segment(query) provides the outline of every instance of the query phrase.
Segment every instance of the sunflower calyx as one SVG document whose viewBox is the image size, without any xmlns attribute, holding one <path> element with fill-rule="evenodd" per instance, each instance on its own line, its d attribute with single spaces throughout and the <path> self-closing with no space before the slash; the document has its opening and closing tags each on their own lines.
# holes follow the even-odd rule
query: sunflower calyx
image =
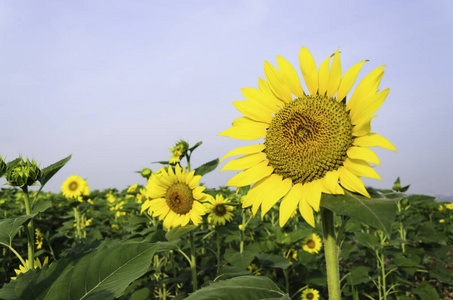
<svg viewBox="0 0 453 300">
<path fill-rule="evenodd" d="M 148 179 L 149 179 L 150 175 L 151 177 L 152 171 L 150 168 L 145 168 L 143 169 L 139 172 L 142 177 Z"/>
<path fill-rule="evenodd" d="M 176 142 L 174 147 L 168 149 L 171 151 L 172 155 L 170 156 L 171 158 L 172 159 L 168 162 L 171 164 L 175 164 L 179 162 L 183 157 L 187 155 L 187 151 L 189 150 L 189 144 L 185 141 L 181 139 L 177 142 Z"/>
<path fill-rule="evenodd" d="M 6 167 L 7 167 L 5 162 L 1 156 L 0 157 L 0 177 L 3 176 L 3 175 L 6 171 Z"/>
<path fill-rule="evenodd" d="M 22 188 L 26 186 L 30 186 L 38 180 L 41 176 L 41 171 L 39 167 L 34 160 L 30 161 L 28 158 L 25 162 L 21 157 L 20 160 L 9 169 L 7 170 L 6 174 L 6 178 L 10 185 L 17 186 Z"/>
</svg>

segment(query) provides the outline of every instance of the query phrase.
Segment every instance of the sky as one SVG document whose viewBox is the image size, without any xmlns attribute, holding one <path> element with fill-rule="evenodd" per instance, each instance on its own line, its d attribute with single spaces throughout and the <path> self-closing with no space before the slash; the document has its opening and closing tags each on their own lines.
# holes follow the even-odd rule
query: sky
<svg viewBox="0 0 453 300">
<path fill-rule="evenodd" d="M 359 61 L 369 60 L 361 70 L 358 80 L 382 64 L 387 66 L 379 89 L 390 88 L 390 93 L 372 121 L 372 130 L 389 139 L 397 147 L 397 152 L 373 147 L 382 163 L 375 168 L 383 180 L 364 179 L 365 185 L 380 188 L 390 188 L 397 177 L 401 177 L 402 185 L 411 184 L 409 192 L 431 195 L 453 195 L 453 129 L 451 119 L 453 87 L 452 63 L 453 43 L 453 2 L 449 0 L 379 1 L 348 0 L 344 1 L 286 1 L 266 0 L 244 1 L 139 1 L 11 1 L 0 1 L 0 154 L 8 161 L 21 155 L 35 158 L 44 167 L 72 154 L 72 160 L 45 186 L 44 191 L 59 192 L 61 184 L 72 174 L 86 179 L 91 189 L 124 188 L 136 183 L 145 185 L 146 181 L 134 172 L 148 167 L 157 172 L 160 166 L 152 162 L 168 159 L 170 147 L 181 138 L 192 144 L 204 142 L 192 155 L 192 167 L 222 156 L 234 148 L 263 142 L 238 140 L 216 135 L 231 126 L 232 121 L 241 116 L 231 102 L 245 100 L 241 92 L 242 87 L 258 88 L 258 77 L 264 78 L 264 60 L 276 65 L 276 55 L 284 56 L 300 73 L 298 58 L 300 49 L 304 45 L 312 54 L 318 67 L 326 57 L 340 49 L 343 72 Z M 222 186 L 237 172 L 231 171 L 218 172 L 225 162 L 201 179 L 210 188 Z M 0 186 L 7 181 L 0 179 Z"/>
</svg>

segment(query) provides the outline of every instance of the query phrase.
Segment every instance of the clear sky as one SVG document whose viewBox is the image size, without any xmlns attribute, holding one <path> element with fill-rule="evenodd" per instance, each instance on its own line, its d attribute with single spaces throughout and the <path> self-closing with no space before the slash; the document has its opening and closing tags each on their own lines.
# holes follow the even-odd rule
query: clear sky
<svg viewBox="0 0 453 300">
<path fill-rule="evenodd" d="M 449 0 L 351 1 L 209 1 L 11 1 L 0 1 L 0 154 L 11 161 L 20 154 L 33 157 L 44 167 L 72 153 L 74 158 L 48 183 L 46 190 L 58 192 L 62 183 L 68 176 L 76 174 L 87 179 L 91 189 L 125 188 L 133 183 L 146 183 L 135 171 L 148 167 L 156 171 L 160 166 L 150 162 L 168 159 L 169 149 L 180 137 L 192 144 L 203 140 L 203 144 L 194 154 L 192 160 L 195 167 L 237 147 L 258 143 L 216 136 L 222 131 L 230 127 L 233 120 L 242 115 L 232 106 L 232 101 L 245 100 L 240 92 L 243 87 L 257 87 L 258 76 L 264 78 L 263 61 L 276 65 L 276 55 L 282 55 L 298 69 L 298 54 L 302 45 L 309 49 L 318 65 L 339 47 L 344 71 L 360 60 L 369 59 L 359 75 L 359 79 L 376 67 L 386 64 L 386 72 L 380 85 L 381 89 L 390 87 L 390 94 L 372 122 L 372 130 L 388 138 L 397 148 L 397 152 L 375 148 L 382 165 L 375 167 L 383 180 L 365 180 L 365 184 L 379 188 L 390 187 L 398 175 L 404 184 L 411 184 L 410 192 L 434 195 L 453 195 L 453 129 L 451 115 L 453 108 L 453 77 L 452 73 L 453 33 L 453 2 Z M 201 180 L 209 187 L 223 186 L 236 172 L 215 170 Z"/>
</svg>

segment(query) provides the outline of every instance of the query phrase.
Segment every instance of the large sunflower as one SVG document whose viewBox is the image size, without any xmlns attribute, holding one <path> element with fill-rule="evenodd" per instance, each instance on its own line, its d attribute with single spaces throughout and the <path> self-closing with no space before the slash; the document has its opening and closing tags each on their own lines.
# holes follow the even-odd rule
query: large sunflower
<svg viewBox="0 0 453 300">
<path fill-rule="evenodd" d="M 175 227 L 180 225 L 184 226 L 188 224 L 190 220 L 196 225 L 202 222 L 202 217 L 205 213 L 206 209 L 200 202 L 204 200 L 210 196 L 202 192 L 206 188 L 198 185 L 201 177 L 200 175 L 194 176 L 195 171 L 187 172 L 185 166 L 182 171 L 178 163 L 174 172 L 171 166 L 168 170 L 162 169 L 158 172 L 152 174 L 146 187 L 147 199 L 142 205 L 141 210 L 142 212 L 146 210 L 149 214 L 159 218 L 159 220 L 164 220 L 163 225 L 167 228 Z"/>
<path fill-rule="evenodd" d="M 68 198 L 72 198 L 74 199 L 78 198 L 83 195 L 88 195 L 89 193 L 89 188 L 87 182 L 82 178 L 76 175 L 75 175 L 68 177 L 61 187 L 63 195 Z"/>
<path fill-rule="evenodd" d="M 241 90 L 247 101 L 232 102 L 244 116 L 233 121 L 232 127 L 218 134 L 238 139 L 251 140 L 264 138 L 264 143 L 237 148 L 226 154 L 222 159 L 235 155 L 245 155 L 228 162 L 221 170 L 244 170 L 229 180 L 227 185 L 238 187 L 254 184 L 247 195 L 242 207 L 252 206 L 252 210 L 255 215 L 261 205 L 262 216 L 281 199 L 280 210 L 280 226 L 284 226 L 298 205 L 301 214 L 310 225 L 314 226 L 313 208 L 318 212 L 322 193 L 337 194 L 344 194 L 343 188 L 370 197 L 360 177 L 381 178 L 368 163 L 379 164 L 378 156 L 367 147 L 380 147 L 396 151 L 393 145 L 385 138 L 375 133 L 370 132 L 372 115 L 381 106 L 390 89 L 377 92 L 383 73 L 384 66 L 378 67 L 363 78 L 346 104 L 346 97 L 353 85 L 361 68 L 365 61 L 360 62 L 352 67 L 342 76 L 339 51 L 327 58 L 318 69 L 312 56 L 306 48 L 302 47 L 299 56 L 301 70 L 309 93 L 303 91 L 297 72 L 283 57 L 277 56 L 278 70 L 266 61 L 264 65 L 266 81 L 260 78 L 258 82 L 259 89 L 245 88 Z"/>
</svg>

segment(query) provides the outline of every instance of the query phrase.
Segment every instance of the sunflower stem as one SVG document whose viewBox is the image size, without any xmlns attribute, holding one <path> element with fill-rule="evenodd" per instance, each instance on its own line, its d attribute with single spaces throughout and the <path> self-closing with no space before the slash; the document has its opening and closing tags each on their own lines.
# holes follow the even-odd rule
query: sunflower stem
<svg viewBox="0 0 453 300">
<path fill-rule="evenodd" d="M 34 232 L 33 219 L 31 219 L 27 222 L 26 229 L 27 234 L 28 256 L 28 266 L 25 266 L 30 269 L 34 269 Z M 29 196 L 28 187 L 26 184 L 22 189 L 24 194 L 24 200 L 26 212 L 27 215 L 31 215 L 31 205 Z"/>
<path fill-rule="evenodd" d="M 321 207 L 321 216 L 323 228 L 324 240 L 324 247 L 326 263 L 328 288 L 329 300 L 340 300 L 341 298 L 340 286 L 339 269 L 339 265 L 336 240 L 334 220 L 334 216 L 333 212 L 328 209 Z"/>
<path fill-rule="evenodd" d="M 74 216 L 76 223 L 76 240 L 77 240 L 81 239 L 82 235 L 81 232 L 80 215 L 79 210 L 78 212 L 78 207 L 74 207 Z"/>
<path fill-rule="evenodd" d="M 217 265 L 217 272 L 216 274 L 218 275 L 220 267 L 220 246 L 221 248 L 220 241 L 220 235 L 217 229 L 216 230 L 216 249 Z"/>
<path fill-rule="evenodd" d="M 190 263 L 192 274 L 192 279 L 193 291 L 194 293 L 197 289 L 197 277 L 196 262 L 196 258 L 195 251 L 196 251 L 194 239 L 194 235 L 193 231 L 191 231 L 189 237 L 190 237 L 191 255 L 191 265 Z"/>
</svg>

